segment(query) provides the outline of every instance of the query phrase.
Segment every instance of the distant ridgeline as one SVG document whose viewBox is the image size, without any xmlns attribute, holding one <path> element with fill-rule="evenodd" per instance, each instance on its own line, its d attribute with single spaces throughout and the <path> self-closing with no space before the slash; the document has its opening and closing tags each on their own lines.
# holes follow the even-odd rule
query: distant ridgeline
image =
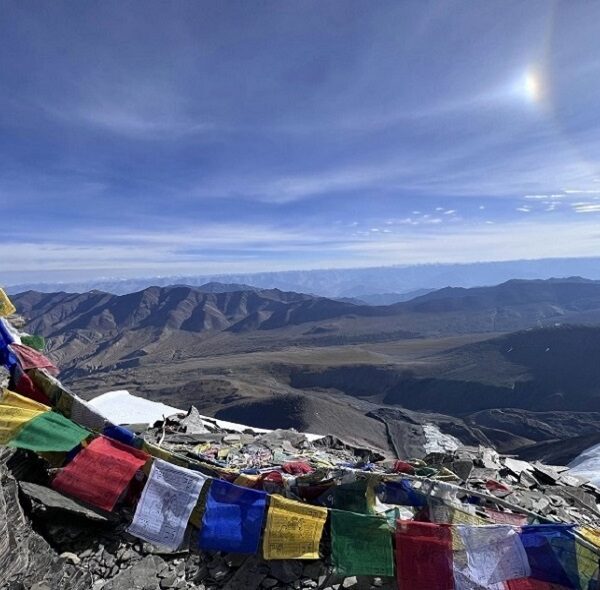
<svg viewBox="0 0 600 590">
<path fill-rule="evenodd" d="M 600 520 L 577 523 L 548 522 L 541 514 L 517 508 L 501 498 L 506 492 L 502 485 L 488 487 L 489 493 L 474 492 L 456 484 L 462 480 L 449 469 L 418 469 L 418 463 L 399 461 L 390 464 L 323 465 L 310 456 L 302 458 L 302 468 L 291 476 L 289 466 L 273 464 L 269 469 L 238 471 L 168 451 L 121 426 L 113 424 L 57 380 L 58 369 L 42 353 L 43 341 L 22 335 L 9 320 L 16 309 L 0 289 L 0 361 L 10 374 L 10 384 L 0 400 L 0 444 L 40 454 L 52 466 L 51 488 L 103 511 L 116 511 L 122 506 L 136 507 L 127 531 L 143 540 L 176 551 L 185 541 L 190 549 L 247 554 L 261 553 L 266 560 L 293 559 L 326 559 L 343 575 L 395 577 L 402 590 L 497 589 L 515 590 L 560 588 L 597 589 L 600 535 Z M 485 503 L 501 507 L 502 511 L 484 510 Z"/>
</svg>

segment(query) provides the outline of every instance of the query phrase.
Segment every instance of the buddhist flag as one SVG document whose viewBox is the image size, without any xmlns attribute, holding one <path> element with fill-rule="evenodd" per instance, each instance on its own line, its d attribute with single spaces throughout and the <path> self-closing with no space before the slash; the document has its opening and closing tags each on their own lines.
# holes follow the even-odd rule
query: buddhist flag
<svg viewBox="0 0 600 590">
<path fill-rule="evenodd" d="M 153 462 L 149 478 L 140 498 L 132 524 L 128 529 L 129 533 L 157 545 L 162 546 L 174 551 L 179 548 L 183 540 L 190 516 L 206 479 L 205 475 L 158 460 Z"/>
<path fill-rule="evenodd" d="M 531 525 L 522 527 L 521 538 L 526 551 L 531 568 L 531 577 L 543 581 L 564 586 L 568 588 L 579 588 L 579 579 L 576 547 L 573 532 L 574 525 L 562 524 L 550 524 L 546 525 Z"/>
<path fill-rule="evenodd" d="M 467 561 L 467 566 L 462 573 L 470 580 L 484 587 L 490 587 L 495 584 L 508 580 L 528 577 L 531 572 L 526 553 L 516 528 L 506 525 L 497 525 L 479 526 L 457 525 L 456 529 L 464 545 Z"/>
<path fill-rule="evenodd" d="M 264 492 L 241 487 L 222 480 L 213 480 L 208 492 L 199 540 L 200 549 L 211 550 L 242 554 L 255 554 L 258 550 L 267 501 L 267 496 Z"/>
<path fill-rule="evenodd" d="M 567 588 L 561 585 L 554 584 L 534 579 L 532 577 L 515 580 L 506 581 L 505 586 L 506 590 L 568 590 L 572 587 Z"/>
<path fill-rule="evenodd" d="M 399 590 L 454 590 L 452 543 L 452 537 L 449 525 L 427 523 L 411 521 L 398 521 L 396 533 L 396 554 L 397 578 Z"/>
<path fill-rule="evenodd" d="M 50 411 L 50 407 L 27 397 L 11 391 L 7 389 L 3 389 L 2 396 L 0 399 L 0 404 L 34 410 L 38 410 L 43 412 Z"/>
<path fill-rule="evenodd" d="M 8 297 L 4 290 L 0 287 L 0 317 L 8 316 L 14 314 L 16 311 L 16 309 Z"/>
<path fill-rule="evenodd" d="M 0 444 L 6 445 L 18 432 L 25 425 L 35 418 L 46 412 L 44 410 L 10 405 L 11 404 L 0 404 Z"/>
<path fill-rule="evenodd" d="M 58 369 L 49 359 L 39 352 L 29 347 L 15 342 L 16 343 L 9 344 L 9 348 L 18 360 L 19 364 L 24 371 L 32 369 L 46 369 L 51 374 L 58 374 Z"/>
<path fill-rule="evenodd" d="M 593 546 L 600 548 L 600 530 L 593 529 L 589 527 L 582 527 L 578 529 L 578 533 L 585 539 L 590 542 Z"/>
<path fill-rule="evenodd" d="M 394 576 L 394 564 L 391 529 L 385 517 L 360 514 L 336 510 L 332 510 L 331 528 L 332 538 L 332 559 L 338 573 L 345 576 Z"/>
<path fill-rule="evenodd" d="M 599 565 L 599 558 L 596 552 L 584 545 L 578 540 L 576 538 L 575 543 L 577 567 L 580 587 L 586 589 L 593 587 L 598 587 Z"/>
<path fill-rule="evenodd" d="M 68 465 L 61 470 L 52 482 L 52 487 L 58 491 L 70 495 L 107 511 L 111 511 L 137 471 L 142 468 L 148 459 L 148 455 L 140 451 L 104 437 L 95 438 L 87 447 L 82 449 Z"/>
<path fill-rule="evenodd" d="M 104 429 L 107 423 L 107 419 L 89 404 L 75 395 L 73 395 L 70 411 L 70 418 L 78 424 L 100 434 Z"/>
<path fill-rule="evenodd" d="M 37 452 L 67 452 L 73 449 L 91 434 L 88 430 L 82 428 L 70 420 L 55 412 L 44 412 L 27 423 L 19 430 L 7 446 L 31 450 Z"/>
<path fill-rule="evenodd" d="M 359 513 L 367 513 L 371 512 L 369 504 L 369 484 L 367 480 L 359 480 L 352 482 L 338 485 L 330 487 L 319 499 L 319 503 L 324 506 L 331 508 Z"/>
<path fill-rule="evenodd" d="M 286 499 L 278 495 L 271 495 L 263 543 L 263 554 L 265 559 L 319 559 L 319 546 L 323 530 L 327 517 L 327 512 L 325 508 L 308 505 Z"/>
<path fill-rule="evenodd" d="M 427 497 L 423 494 L 415 490 L 409 480 L 401 480 L 397 481 L 391 481 L 383 482 L 377 487 L 376 492 L 377 496 L 383 503 L 417 507 L 423 507 L 427 505 Z"/>
</svg>

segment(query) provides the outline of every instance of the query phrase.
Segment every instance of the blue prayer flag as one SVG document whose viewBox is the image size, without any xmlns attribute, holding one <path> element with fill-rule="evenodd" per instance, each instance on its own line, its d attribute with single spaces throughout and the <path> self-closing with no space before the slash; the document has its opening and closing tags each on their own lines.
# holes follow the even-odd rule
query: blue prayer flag
<svg viewBox="0 0 600 590">
<path fill-rule="evenodd" d="M 420 493 L 414 489 L 408 480 L 382 482 L 376 489 L 376 493 L 379 499 L 384 503 L 418 507 L 424 507 L 427 503 L 427 498 L 424 494 Z"/>
<path fill-rule="evenodd" d="M 135 446 L 136 435 L 128 429 L 118 425 L 111 425 L 105 427 L 103 431 L 104 435 L 117 441 L 130 446 Z"/>
<path fill-rule="evenodd" d="M 563 524 L 550 524 L 548 525 L 534 525 L 524 526 L 520 534 L 531 568 L 531 577 L 546 582 L 560 585 L 566 588 L 580 589 L 575 539 L 572 530 L 575 525 Z"/>
<path fill-rule="evenodd" d="M 244 554 L 253 554 L 258 551 L 266 505 L 267 494 L 261 491 L 250 489 L 235 485 L 225 481 L 213 480 L 208 493 L 200 534 L 199 547 L 205 550 L 216 550 Z"/>
</svg>

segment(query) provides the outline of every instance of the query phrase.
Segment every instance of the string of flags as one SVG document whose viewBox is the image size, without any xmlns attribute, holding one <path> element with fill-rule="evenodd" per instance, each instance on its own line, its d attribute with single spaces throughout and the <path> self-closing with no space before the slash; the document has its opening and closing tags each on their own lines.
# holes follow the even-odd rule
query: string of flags
<svg viewBox="0 0 600 590">
<path fill-rule="evenodd" d="M 43 340 L 19 332 L 5 319 L 16 311 L 5 292 L 0 288 L 0 362 L 10 373 L 10 384 L 0 395 L 0 444 L 37 453 L 52 466 L 51 488 L 104 511 L 113 511 L 124 505 L 135 509 L 127 531 L 138 538 L 173 551 L 188 542 L 192 550 L 250 554 L 261 553 L 265 559 L 330 559 L 337 572 L 345 576 L 395 576 L 400 590 L 599 590 L 600 531 L 571 524 L 529 522 L 523 514 L 486 511 L 492 523 L 475 514 L 472 503 L 457 500 L 456 485 L 424 479 L 420 487 L 415 484 L 416 476 L 356 473 L 347 467 L 338 485 L 304 487 L 297 485 L 301 478 L 274 470 L 257 476 L 239 473 L 161 448 L 119 425 L 114 425 L 57 380 L 58 369 L 43 353 Z"/>
</svg>

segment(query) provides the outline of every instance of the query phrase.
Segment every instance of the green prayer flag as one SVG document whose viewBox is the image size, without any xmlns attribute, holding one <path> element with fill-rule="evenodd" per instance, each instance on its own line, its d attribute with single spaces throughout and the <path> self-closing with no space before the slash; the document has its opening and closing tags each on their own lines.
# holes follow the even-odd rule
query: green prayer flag
<svg viewBox="0 0 600 590">
<path fill-rule="evenodd" d="M 322 495 L 320 499 L 322 504 L 327 507 L 347 511 L 362 513 L 370 513 L 367 494 L 368 490 L 368 480 L 359 480 L 357 481 L 334 486 Z"/>
<path fill-rule="evenodd" d="M 27 449 L 37 452 L 67 452 L 71 450 L 88 437 L 91 433 L 60 414 L 53 412 L 45 412 L 28 422 L 9 443 L 8 446 Z"/>
<path fill-rule="evenodd" d="M 45 351 L 45 340 L 43 336 L 35 335 L 22 335 L 21 340 L 22 344 L 23 344 L 41 352 Z"/>
<path fill-rule="evenodd" d="M 331 519 L 332 549 L 332 559 L 337 572 L 345 576 L 363 575 L 368 576 L 394 576 L 394 561 L 392 543 L 392 531 L 384 517 L 332 510 Z"/>
</svg>

